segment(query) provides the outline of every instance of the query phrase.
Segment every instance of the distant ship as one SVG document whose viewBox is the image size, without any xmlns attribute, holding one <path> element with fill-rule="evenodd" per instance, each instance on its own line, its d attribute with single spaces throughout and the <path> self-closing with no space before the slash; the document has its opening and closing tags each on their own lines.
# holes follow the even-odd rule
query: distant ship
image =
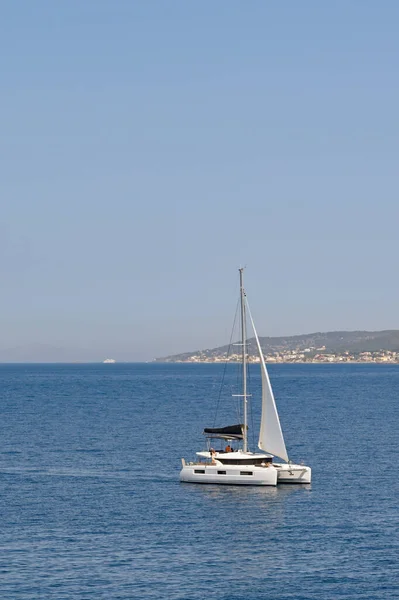
<svg viewBox="0 0 399 600">
<path fill-rule="evenodd" d="M 108 358 L 103 361 L 104 364 L 111 364 L 116 363 L 116 360 L 114 359 Z"/>
</svg>

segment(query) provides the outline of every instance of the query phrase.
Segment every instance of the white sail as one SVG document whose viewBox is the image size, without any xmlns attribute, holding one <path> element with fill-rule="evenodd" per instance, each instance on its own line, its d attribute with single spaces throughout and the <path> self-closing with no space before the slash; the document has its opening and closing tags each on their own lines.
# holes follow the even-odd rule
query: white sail
<svg viewBox="0 0 399 600">
<path fill-rule="evenodd" d="M 246 302 L 256 342 L 260 359 L 262 384 L 262 406 L 261 423 L 258 444 L 259 448 L 288 462 L 288 456 L 281 427 L 276 405 L 266 366 L 258 337 L 248 304 Z"/>
</svg>

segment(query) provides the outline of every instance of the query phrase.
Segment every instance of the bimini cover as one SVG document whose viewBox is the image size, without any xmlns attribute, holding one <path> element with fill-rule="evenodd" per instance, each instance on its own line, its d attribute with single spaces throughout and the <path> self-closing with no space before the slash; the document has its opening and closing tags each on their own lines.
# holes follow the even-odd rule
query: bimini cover
<svg viewBox="0 0 399 600">
<path fill-rule="evenodd" d="M 205 428 L 203 432 L 206 436 L 210 437 L 226 439 L 243 439 L 243 432 L 244 424 L 238 424 L 221 428 Z"/>
</svg>

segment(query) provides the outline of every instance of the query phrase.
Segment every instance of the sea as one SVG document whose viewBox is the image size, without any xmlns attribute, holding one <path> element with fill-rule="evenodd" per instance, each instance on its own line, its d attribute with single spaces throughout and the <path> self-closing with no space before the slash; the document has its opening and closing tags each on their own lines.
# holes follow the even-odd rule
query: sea
<svg viewBox="0 0 399 600">
<path fill-rule="evenodd" d="M 312 467 L 312 484 L 265 487 L 202 485 L 178 483 L 182 456 L 191 461 L 197 451 L 205 448 L 202 428 L 235 423 L 236 398 L 230 398 L 235 380 L 234 368 L 215 364 L 116 364 L 36 365 L 0 365 L 0 598 L 6 600 L 84 599 L 251 600 L 377 600 L 399 598 L 399 487 L 398 483 L 399 365 L 317 364 L 271 365 L 269 371 L 290 458 Z M 250 365 L 250 447 L 256 449 L 260 407 L 260 376 L 257 365 Z"/>
</svg>

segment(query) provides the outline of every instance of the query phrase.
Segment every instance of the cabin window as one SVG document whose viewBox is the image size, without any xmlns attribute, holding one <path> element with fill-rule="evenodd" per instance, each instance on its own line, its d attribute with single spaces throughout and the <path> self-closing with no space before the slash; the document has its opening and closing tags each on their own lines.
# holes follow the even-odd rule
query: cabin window
<svg viewBox="0 0 399 600">
<path fill-rule="evenodd" d="M 253 474 L 253 472 L 247 471 L 242 471 L 241 470 L 240 475 L 247 475 L 252 476 Z"/>
<path fill-rule="evenodd" d="M 226 475 L 226 471 L 217 471 L 217 474 L 220 475 Z"/>
<path fill-rule="evenodd" d="M 194 473 L 199 474 L 205 474 L 205 470 L 203 469 L 196 469 L 195 468 Z"/>
</svg>

